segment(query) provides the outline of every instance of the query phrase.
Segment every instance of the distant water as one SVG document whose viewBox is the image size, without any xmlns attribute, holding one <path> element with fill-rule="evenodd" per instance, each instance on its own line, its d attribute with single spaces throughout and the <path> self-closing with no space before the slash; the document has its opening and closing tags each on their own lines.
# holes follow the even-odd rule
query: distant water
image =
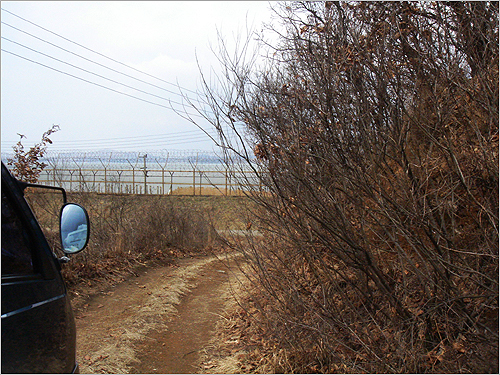
<svg viewBox="0 0 500 375">
<path fill-rule="evenodd" d="M 97 168 L 120 169 L 136 169 L 145 167 L 150 170 L 157 169 L 183 170 L 198 169 L 202 169 L 206 170 L 216 168 L 217 170 L 224 167 L 224 156 L 216 153 L 202 150 L 176 150 L 168 151 L 139 152 L 109 151 L 94 151 L 90 152 L 80 151 L 65 152 L 59 151 L 48 151 L 46 155 L 40 160 L 52 168 L 69 168 L 82 169 Z M 1 157 L 2 161 L 6 164 L 7 159 L 14 157 L 12 152 L 2 150 Z M 239 164 L 245 163 L 240 159 L 235 156 L 231 156 L 232 162 Z"/>
</svg>

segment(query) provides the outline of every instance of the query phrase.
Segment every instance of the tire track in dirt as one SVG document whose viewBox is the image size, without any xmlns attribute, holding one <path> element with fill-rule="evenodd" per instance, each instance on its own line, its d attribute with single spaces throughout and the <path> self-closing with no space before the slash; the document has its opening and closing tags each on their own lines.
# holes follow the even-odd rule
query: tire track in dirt
<svg viewBox="0 0 500 375">
<path fill-rule="evenodd" d="M 77 358 L 82 373 L 196 373 L 200 350 L 210 341 L 212 331 L 223 310 L 224 304 L 231 295 L 230 290 L 236 279 L 234 262 L 221 261 L 214 257 L 181 259 L 175 268 L 163 267 L 148 269 L 135 278 L 130 279 L 90 299 L 87 308 L 77 313 Z M 227 264 L 233 264 L 230 271 Z"/>
</svg>

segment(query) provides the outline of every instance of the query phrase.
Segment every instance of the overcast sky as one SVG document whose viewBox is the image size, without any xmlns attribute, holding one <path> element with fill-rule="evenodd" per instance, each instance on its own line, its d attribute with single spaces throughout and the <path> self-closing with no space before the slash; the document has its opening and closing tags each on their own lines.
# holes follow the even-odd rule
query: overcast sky
<svg viewBox="0 0 500 375">
<path fill-rule="evenodd" d="M 216 64 L 210 45 L 217 45 L 216 29 L 230 41 L 239 33 L 245 34 L 248 24 L 260 30 L 260 24 L 270 19 L 269 2 L 210 1 L 96 2 L 78 1 L 34 2 L 2 1 L 1 22 L 1 141 L 2 151 L 11 151 L 11 146 L 18 142 L 18 132 L 27 136 L 23 143 L 28 147 L 40 141 L 41 135 L 55 123 L 62 129 L 52 136 L 52 150 L 85 150 L 108 149 L 136 151 L 171 149 L 189 149 L 214 150 L 214 145 L 201 131 L 172 111 L 170 105 L 182 109 L 176 102 L 182 102 L 176 84 L 187 90 L 196 90 L 200 85 L 196 56 L 205 71 Z M 145 75 L 128 67 L 150 74 Z"/>
</svg>

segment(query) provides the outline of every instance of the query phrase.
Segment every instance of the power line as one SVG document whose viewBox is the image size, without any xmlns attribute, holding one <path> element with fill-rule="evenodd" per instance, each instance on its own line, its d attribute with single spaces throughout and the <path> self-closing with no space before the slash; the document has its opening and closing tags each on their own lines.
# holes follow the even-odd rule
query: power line
<svg viewBox="0 0 500 375">
<path fill-rule="evenodd" d="M 60 70 L 55 68 L 30 59 L 7 50 L 1 48 L 1 51 L 8 53 L 17 57 L 42 66 L 55 71 L 97 86 L 144 102 L 166 108 L 190 116 L 204 118 L 204 117 L 198 114 L 193 114 L 170 107 L 134 96 L 88 80 Z M 55 60 L 100 77 L 132 89 L 151 95 L 155 96 L 157 95 L 151 94 L 146 92 L 99 75 L 58 59 L 40 52 L 4 37 L 1 38 L 19 45 L 30 50 Z M 212 138 L 218 134 L 211 134 L 206 130 L 201 129 L 205 133 L 204 140 L 207 137 Z M 157 96 L 157 97 L 182 106 L 183 104 L 164 98 Z M 171 138 L 171 135 L 164 135 L 163 137 Z M 68 141 L 73 142 L 81 143 L 85 141 Z M 185 137 L 181 135 L 173 136 L 176 137 Z M 90 143 L 95 143 L 95 141 L 89 140 Z M 151 138 L 151 136 L 141 136 L 143 137 Z M 190 140 L 188 137 L 184 143 Z M 108 142 L 108 140 L 102 140 L 102 142 Z M 193 139 L 194 141 L 198 141 L 198 139 Z M 158 137 L 157 135 L 152 137 Z M 129 137 L 133 139 L 135 137 Z"/>
<path fill-rule="evenodd" d="M 169 134 L 138 136 L 131 137 L 111 138 L 104 139 L 82 140 L 56 141 L 58 145 L 65 146 L 77 147 L 80 145 L 94 145 L 110 143 L 111 142 L 115 144 L 139 144 L 145 142 L 162 142 L 182 139 L 187 142 L 196 139 L 201 136 L 208 134 L 213 137 L 217 137 L 218 133 L 216 130 L 210 129 L 205 131 L 205 133 L 199 134 L 200 130 L 196 130 L 183 132 L 178 132 Z M 2 144 L 7 146 L 18 142 L 18 141 L 2 141 Z"/>
<path fill-rule="evenodd" d="M 207 139 L 206 134 L 202 133 L 194 134 L 186 137 L 182 135 L 172 136 L 167 136 L 159 138 L 153 139 L 146 138 L 140 139 L 131 139 L 115 140 L 111 139 L 93 140 L 63 141 L 59 141 L 55 142 L 59 146 L 78 147 L 82 145 L 87 146 L 96 146 L 104 144 L 125 145 L 158 144 L 167 142 L 168 143 L 174 141 L 179 141 L 181 140 L 185 142 L 196 141 L 202 139 Z M 207 132 L 212 136 L 216 136 L 215 132 Z M 7 143 L 1 142 L 5 145 Z"/>
<path fill-rule="evenodd" d="M 145 102 L 151 104 L 172 110 L 184 115 L 205 118 L 204 116 L 197 114 L 191 114 L 184 110 L 179 110 L 129 94 L 114 89 L 55 68 L 4 49 L 0 50 L 22 59 L 39 65 L 60 73 L 117 93 Z M 202 103 L 200 101 L 166 89 L 109 67 L 87 58 L 64 48 L 2 21 L 1 23 L 27 35 L 90 62 L 138 81 L 190 100 Z M 59 59 L 7 38 L 2 37 L 2 39 L 7 40 L 22 47 L 42 55 L 59 62 L 109 81 L 160 99 L 182 106 L 186 105 L 185 104 L 174 101 L 122 83 L 82 68 Z M 176 85 L 127 65 L 73 41 L 19 16 L 3 8 L 0 9 L 12 15 L 76 45 L 126 67 L 184 90 L 197 94 L 195 91 L 185 89 L 178 85 Z M 191 141 L 195 142 L 207 139 L 204 136 L 203 139 L 184 137 L 184 141 L 176 144 L 182 144 Z M 133 140 L 129 142 L 119 141 L 126 147 L 125 143 L 136 145 L 141 143 Z M 143 144 L 157 144 L 161 137 L 155 141 L 149 137 L 149 141 Z M 201 129 L 206 135 L 213 140 L 213 136 L 203 129 Z M 73 141 L 81 143 L 86 141 Z M 97 141 L 89 141 L 95 143 Z M 108 142 L 104 140 L 101 142 Z M 134 139 L 134 137 L 129 138 Z"/>
<path fill-rule="evenodd" d="M 149 135 L 128 137 L 112 138 L 99 139 L 83 140 L 79 140 L 57 141 L 57 144 L 68 145 L 88 144 L 99 143 L 113 142 L 117 143 L 135 141 L 140 142 L 145 140 L 154 141 L 152 140 L 160 141 L 165 140 L 182 138 L 188 140 L 194 136 L 200 136 L 199 130 L 192 130 L 194 131 L 179 132 L 169 134 L 153 135 Z M 18 140 L 14 141 L 2 141 L 1 143 L 5 145 L 17 142 Z M 207 132 L 213 133 L 209 129 Z"/>
<path fill-rule="evenodd" d="M 204 118 L 204 117 L 198 114 L 191 114 L 183 110 L 179 110 L 157 103 L 128 94 L 114 89 L 91 81 L 85 79 L 63 71 L 57 69 L 41 63 L 22 56 L 2 48 L 1 51 L 13 55 L 17 57 L 25 60 L 39 65 L 60 73 L 80 80 L 111 91 L 133 98 L 144 102 L 158 106 L 185 114 L 189 116 Z"/>
<path fill-rule="evenodd" d="M 204 134 L 194 134 L 188 137 L 178 134 L 175 136 L 169 136 L 156 139 L 143 139 L 148 136 L 143 136 L 142 139 L 136 139 L 137 137 L 124 137 L 125 139 L 118 141 L 114 139 L 91 140 L 85 141 L 86 140 L 72 141 L 55 141 L 54 143 L 58 148 L 66 150 L 70 149 L 81 148 L 88 149 L 109 146 L 116 148 L 147 147 L 176 145 L 190 143 L 194 143 L 208 140 L 207 135 L 214 138 L 218 135 L 216 131 L 208 132 Z M 3 147 L 10 147 L 13 143 L 17 143 L 17 141 L 10 144 L 6 141 L 2 142 Z"/>
<path fill-rule="evenodd" d="M 103 147 L 111 145 L 114 148 L 130 148 L 134 147 L 139 148 L 159 146 L 177 145 L 181 144 L 201 142 L 207 140 L 206 134 L 192 134 L 198 131 L 187 131 L 170 134 L 171 135 L 166 134 L 153 136 L 142 136 L 130 137 L 114 138 L 94 140 L 57 141 L 53 141 L 57 148 L 66 150 L 70 149 L 81 148 L 87 149 Z M 2 147 L 9 148 L 18 141 L 13 142 L 3 141 L 2 143 Z M 214 139 L 217 135 L 216 130 L 207 131 Z"/>
<path fill-rule="evenodd" d="M 196 92 L 188 89 L 183 88 L 178 85 L 172 83 L 140 70 L 123 63 L 85 46 L 72 40 L 54 32 L 41 26 L 18 15 L 14 14 L 14 13 L 3 8 L 0 8 L 4 11 L 16 17 L 37 27 L 43 30 L 59 37 L 67 41 L 87 50 L 96 54 L 128 68 L 151 77 L 168 84 L 182 89 L 186 91 L 191 92 L 197 94 Z"/>
<path fill-rule="evenodd" d="M 108 141 L 117 141 L 133 139 L 139 140 L 142 139 L 160 138 L 175 137 L 183 137 L 183 136 L 199 132 L 199 130 L 191 130 L 187 131 L 177 132 L 171 133 L 167 133 L 151 135 L 142 135 L 138 136 L 120 137 L 106 138 L 86 140 L 75 140 L 61 141 L 64 143 L 78 143 L 85 142 Z M 4 143 L 4 141 L 1 142 Z"/>
<path fill-rule="evenodd" d="M 177 138 L 180 137 L 184 137 L 187 135 L 200 132 L 198 130 L 191 130 L 187 131 L 177 132 L 172 133 L 168 133 L 152 135 L 131 136 L 129 137 L 118 137 L 112 138 L 98 139 L 88 140 L 89 142 L 98 141 L 118 141 L 123 140 L 134 139 L 139 140 L 145 138 L 149 139 L 154 138 L 166 138 L 173 137 Z M 64 141 L 67 143 L 81 142 L 79 141 Z M 207 132 L 213 131 L 209 129 Z M 237 126 L 243 126 L 242 124 Z"/>
<path fill-rule="evenodd" d="M 197 137 L 187 140 L 182 140 L 171 142 L 148 142 L 125 144 L 118 144 L 114 143 L 110 144 L 94 145 L 79 145 L 64 147 L 56 144 L 59 150 L 73 150 L 76 148 L 82 148 L 86 150 L 93 149 L 111 148 L 116 149 L 129 149 L 146 148 L 150 149 L 155 147 L 158 148 L 165 148 L 166 146 L 183 145 L 187 143 L 191 144 L 210 140 L 205 136 L 201 135 Z"/>
<path fill-rule="evenodd" d="M 85 57 L 72 51 L 66 49 L 58 45 L 18 28 L 7 23 L 3 21 L 1 23 L 16 30 L 32 37 L 43 42 L 75 56 L 114 72 L 125 76 L 127 77 L 154 87 L 178 96 L 184 97 L 182 94 L 169 90 L 157 85 L 151 83 L 130 75 L 122 72 L 100 63 Z M 197 102 L 201 104 L 206 104 L 196 99 L 190 98 L 186 96 L 190 101 Z M 185 89 L 183 90 L 194 92 L 190 90 Z M 24 46 L 26 48 L 30 48 L 25 46 Z"/>
<path fill-rule="evenodd" d="M 40 54 L 49 58 L 67 65 L 98 77 L 106 80 L 123 86 L 140 92 L 160 99 L 168 101 L 168 102 L 177 104 L 182 106 L 184 104 L 159 96 L 137 88 L 128 85 L 111 79 L 77 66 L 59 59 L 29 47 L 2 36 L 1 38 L 15 44 L 39 54 Z"/>
<path fill-rule="evenodd" d="M 86 144 L 67 146 L 59 146 L 58 142 L 53 142 L 58 148 L 60 150 L 73 150 L 79 148 L 86 149 L 84 150 L 97 149 L 109 148 L 118 149 L 134 149 L 149 148 L 147 149 L 156 148 L 164 148 L 167 146 L 181 145 L 197 143 L 210 140 L 207 136 L 201 135 L 197 137 L 187 140 L 179 140 L 172 142 L 148 142 L 138 143 L 124 144 L 108 143 L 93 145 L 84 145 Z"/>
</svg>

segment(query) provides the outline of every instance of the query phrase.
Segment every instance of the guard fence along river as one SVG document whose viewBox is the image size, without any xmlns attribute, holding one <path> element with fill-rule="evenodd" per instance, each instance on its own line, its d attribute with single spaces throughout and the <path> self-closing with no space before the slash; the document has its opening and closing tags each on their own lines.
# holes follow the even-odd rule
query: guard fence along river
<svg viewBox="0 0 500 375">
<path fill-rule="evenodd" d="M 214 153 L 203 151 L 121 152 L 63 152 L 51 151 L 41 160 L 47 165 L 39 177 L 38 183 L 62 187 L 68 191 L 75 192 L 91 192 L 111 194 L 206 195 L 241 195 L 245 189 L 262 189 L 259 182 L 257 169 L 232 160 L 230 170 L 226 165 L 223 158 Z M 12 154 L 2 153 L 2 160 L 7 165 L 8 158 L 13 158 Z"/>
</svg>

